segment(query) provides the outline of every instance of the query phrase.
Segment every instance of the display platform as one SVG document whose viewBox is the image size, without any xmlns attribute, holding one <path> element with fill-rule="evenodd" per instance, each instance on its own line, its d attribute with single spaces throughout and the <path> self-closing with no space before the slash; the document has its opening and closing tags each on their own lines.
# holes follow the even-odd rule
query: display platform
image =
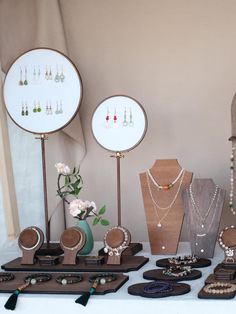
<svg viewBox="0 0 236 314">
<path fill-rule="evenodd" d="M 63 285 L 56 282 L 56 278 L 63 274 L 59 273 L 53 273 L 50 281 L 45 282 L 33 285 L 29 285 L 24 291 L 24 293 L 35 294 L 81 294 L 85 292 L 89 291 L 92 284 L 88 282 L 89 276 L 94 275 L 91 273 L 79 273 L 83 278 L 80 282 L 73 284 L 69 284 Z M 98 285 L 98 286 L 94 294 L 103 295 L 109 293 L 115 292 L 127 281 L 129 277 L 122 274 L 116 274 L 117 279 L 114 281 L 106 283 L 102 285 Z M 29 275 L 29 273 L 21 272 L 14 272 L 14 280 L 3 282 L 0 283 L 0 293 L 11 293 L 18 287 L 24 284 L 24 278 Z"/>
<path fill-rule="evenodd" d="M 106 262 L 107 257 L 105 257 L 105 263 L 100 265 L 86 265 L 85 262 L 86 256 L 79 256 L 78 261 L 76 265 L 62 265 L 63 257 L 59 257 L 59 264 L 55 265 L 40 265 L 38 261 L 33 265 L 21 265 L 21 258 L 17 258 L 1 266 L 2 269 L 8 271 L 36 271 L 63 272 L 71 272 L 75 271 L 82 272 L 125 272 L 134 271 L 139 269 L 149 261 L 149 259 L 145 257 L 141 256 L 122 256 L 122 265 L 107 265 Z"/>
<path fill-rule="evenodd" d="M 68 313 L 72 314 L 76 314 L 81 310 L 86 314 L 96 313 L 111 314 L 129 313 L 142 314 L 148 312 L 158 313 L 167 314 L 173 313 L 178 314 L 196 314 L 203 313 L 212 314 L 230 312 L 234 313 L 235 309 L 235 303 L 236 299 L 226 300 L 220 300 L 198 299 L 198 293 L 204 285 L 205 280 L 213 270 L 218 263 L 222 262 L 224 255 L 222 250 L 217 246 L 211 266 L 199 269 L 202 273 L 202 277 L 196 280 L 187 282 L 191 287 L 191 291 L 184 295 L 176 297 L 172 297 L 157 299 L 142 298 L 138 296 L 129 295 L 127 291 L 129 286 L 139 283 L 148 281 L 143 278 L 143 272 L 156 268 L 155 261 L 166 256 L 161 256 L 151 255 L 149 243 L 143 243 L 143 251 L 138 254 L 149 258 L 149 262 L 143 266 L 140 270 L 128 273 L 129 279 L 116 293 L 112 293 L 99 296 L 91 296 L 88 304 L 85 308 L 75 303 L 75 299 L 74 295 L 70 295 L 24 294 L 20 295 L 17 305 L 16 313 L 32 314 L 32 310 L 34 314 L 49 314 L 53 313 L 62 314 Z M 0 250 L 0 263 L 3 264 L 19 256 L 20 252 L 16 244 L 9 243 Z M 190 243 L 179 243 L 177 255 L 186 255 L 190 254 Z M 6 294 L 0 292 L 0 309 L 4 313 L 9 313 L 3 309 L 6 301 Z M 96 241 L 94 250 L 91 254 L 95 255 L 103 243 Z"/>
</svg>

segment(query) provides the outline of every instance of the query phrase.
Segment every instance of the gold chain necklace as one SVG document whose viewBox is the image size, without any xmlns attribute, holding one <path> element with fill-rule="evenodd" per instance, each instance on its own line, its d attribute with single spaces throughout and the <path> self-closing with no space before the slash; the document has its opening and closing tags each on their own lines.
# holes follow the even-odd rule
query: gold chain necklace
<svg viewBox="0 0 236 314">
<path fill-rule="evenodd" d="M 159 228 L 163 227 L 162 226 L 161 222 L 167 217 L 171 209 L 177 198 L 181 188 L 185 173 L 185 171 L 183 171 L 179 185 L 176 193 L 173 199 L 169 205 L 165 207 L 161 207 L 155 200 L 152 193 L 149 176 L 148 177 L 148 172 L 146 172 L 146 176 L 148 188 L 151 199 L 153 203 L 154 209 L 155 214 L 158 221 L 157 226 Z M 160 215 L 158 213 L 158 209 L 166 211 L 166 212 L 161 218 Z"/>
</svg>

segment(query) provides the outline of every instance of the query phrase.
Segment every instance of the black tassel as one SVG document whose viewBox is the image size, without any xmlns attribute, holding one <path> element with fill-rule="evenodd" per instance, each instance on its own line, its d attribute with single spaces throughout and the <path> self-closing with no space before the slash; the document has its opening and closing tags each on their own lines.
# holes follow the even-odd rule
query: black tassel
<svg viewBox="0 0 236 314">
<path fill-rule="evenodd" d="M 5 306 L 4 304 L 5 309 L 9 310 L 13 310 L 15 309 L 18 297 L 19 293 L 20 295 L 20 290 L 16 289 L 13 293 L 9 298 L 5 304 Z"/>
<path fill-rule="evenodd" d="M 99 282 L 96 279 L 92 286 L 89 290 L 89 292 L 87 292 L 83 293 L 80 297 L 75 300 L 75 303 L 78 303 L 84 306 L 86 306 L 89 299 L 91 295 L 95 293 L 97 287 Z"/>
</svg>

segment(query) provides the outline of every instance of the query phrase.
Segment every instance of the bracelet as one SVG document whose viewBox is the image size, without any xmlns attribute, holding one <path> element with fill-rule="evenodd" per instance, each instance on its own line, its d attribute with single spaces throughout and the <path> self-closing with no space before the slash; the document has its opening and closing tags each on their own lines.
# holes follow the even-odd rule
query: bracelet
<svg viewBox="0 0 236 314">
<path fill-rule="evenodd" d="M 189 256 L 185 256 L 181 257 L 182 256 L 170 258 L 169 257 L 168 262 L 171 264 L 179 265 L 183 264 L 181 265 L 186 265 L 194 263 L 196 263 L 198 259 L 197 256 L 193 255 L 187 255 Z"/>
<path fill-rule="evenodd" d="M 123 250 L 127 248 L 129 246 L 130 238 L 130 234 L 128 230 L 121 226 L 117 226 L 110 229 L 105 233 L 104 238 L 104 252 L 111 256 L 116 255 L 114 256 L 119 256 L 122 254 Z M 114 230 L 118 230 L 122 231 L 124 235 L 124 239 L 122 243 L 117 247 L 113 247 L 107 243 L 107 235 Z"/>
<path fill-rule="evenodd" d="M 227 283 L 221 282 L 216 282 L 207 285 L 203 288 L 204 292 L 208 293 L 209 294 L 225 294 L 230 293 L 236 291 L 236 284 Z"/>
<path fill-rule="evenodd" d="M 169 276 L 177 277 L 181 277 L 186 276 L 191 273 L 192 269 L 191 270 L 191 266 L 182 266 L 179 265 L 175 266 L 170 266 L 170 267 L 163 270 L 163 274 Z"/>
<path fill-rule="evenodd" d="M 56 282 L 62 285 L 70 284 L 74 284 L 82 281 L 83 279 L 84 278 L 80 275 L 72 274 L 66 274 L 64 275 L 59 276 L 55 279 L 56 281 Z"/>
<path fill-rule="evenodd" d="M 33 285 L 37 283 L 45 282 L 51 280 L 52 276 L 51 274 L 41 273 L 37 274 L 32 274 L 28 276 L 27 275 L 24 279 L 25 282 Z"/>
<path fill-rule="evenodd" d="M 4 282 L 13 280 L 15 277 L 12 273 L 6 273 L 2 272 L 4 273 L 0 273 L 0 282 Z"/>
<path fill-rule="evenodd" d="M 163 293 L 165 293 L 173 291 L 173 285 L 169 283 L 162 281 L 154 281 L 144 286 L 143 291 L 148 294 Z"/>
<path fill-rule="evenodd" d="M 89 277 L 89 282 L 93 283 L 95 282 L 99 282 L 97 283 L 103 284 L 111 282 L 116 280 L 117 279 L 117 275 L 110 273 L 103 273 L 101 274 L 97 274 L 90 276 Z"/>
</svg>

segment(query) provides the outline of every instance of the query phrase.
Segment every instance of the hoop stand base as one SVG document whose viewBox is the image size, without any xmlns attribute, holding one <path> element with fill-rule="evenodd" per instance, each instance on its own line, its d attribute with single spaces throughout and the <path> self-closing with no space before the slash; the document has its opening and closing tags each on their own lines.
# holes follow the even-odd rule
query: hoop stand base
<svg viewBox="0 0 236 314">
<path fill-rule="evenodd" d="M 61 248 L 59 243 L 44 243 L 42 247 L 36 252 L 36 255 L 41 256 L 48 256 L 46 255 L 53 256 L 58 256 L 63 254 L 63 250 Z"/>
<path fill-rule="evenodd" d="M 130 243 L 130 245 L 123 251 L 122 255 L 128 256 L 132 256 L 137 254 L 138 252 L 142 251 L 143 247 L 144 246 L 140 243 Z M 103 248 L 99 250 L 98 253 L 99 256 L 105 256 L 108 254 L 106 253 L 105 253 Z"/>
</svg>

